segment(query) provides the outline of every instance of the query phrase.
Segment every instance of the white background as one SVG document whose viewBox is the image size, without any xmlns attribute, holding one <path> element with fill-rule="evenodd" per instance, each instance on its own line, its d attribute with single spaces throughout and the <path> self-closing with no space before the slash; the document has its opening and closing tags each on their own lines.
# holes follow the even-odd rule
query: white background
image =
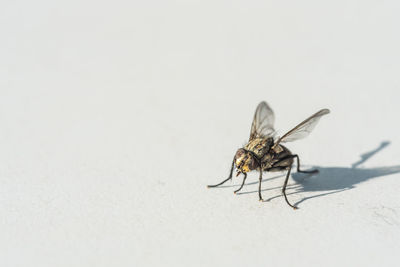
<svg viewBox="0 0 400 267">
<path fill-rule="evenodd" d="M 398 266 L 398 252 L 400 248 L 400 143 L 399 126 L 400 68 L 399 1 L 87 1 L 6 1 L 0 3 L 0 266 L 226 266 L 340 266 Z M 294 173 L 289 181 L 288 198 L 301 209 L 294 211 L 287 206 L 280 192 L 285 173 L 264 174 L 263 195 L 269 202 L 259 203 L 257 192 L 257 172 L 250 175 L 241 195 L 233 195 L 242 178 L 236 178 L 224 188 L 206 189 L 206 185 L 219 182 L 227 177 L 233 155 L 247 141 L 252 117 L 257 104 L 265 99 L 275 111 L 280 135 L 322 107 L 331 109 L 308 138 L 288 145 L 293 152 L 299 154 L 305 168 L 318 167 L 321 173 L 311 177 Z"/>
</svg>

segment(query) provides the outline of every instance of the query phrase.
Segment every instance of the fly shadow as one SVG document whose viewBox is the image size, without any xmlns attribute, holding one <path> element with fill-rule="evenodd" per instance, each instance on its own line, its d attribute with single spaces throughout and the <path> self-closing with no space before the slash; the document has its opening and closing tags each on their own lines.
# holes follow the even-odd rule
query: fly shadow
<svg viewBox="0 0 400 267">
<path fill-rule="evenodd" d="M 310 176 L 299 173 L 292 174 L 292 178 L 298 183 L 294 188 L 295 192 L 290 194 L 295 194 L 301 192 L 314 192 L 329 191 L 304 198 L 303 199 L 294 204 L 297 205 L 309 199 L 336 193 L 355 188 L 356 185 L 371 179 L 392 174 L 399 173 L 400 171 L 400 165 L 389 166 L 373 168 L 359 168 L 358 166 L 363 163 L 390 144 L 390 142 L 384 141 L 375 149 L 360 155 L 361 159 L 351 165 L 353 167 L 329 167 L 315 166 L 319 171 L 317 175 Z"/>
<path fill-rule="evenodd" d="M 306 200 L 331 194 L 337 193 L 354 188 L 358 184 L 371 179 L 396 173 L 400 173 L 400 165 L 372 168 L 359 168 L 358 166 L 362 164 L 377 153 L 379 152 L 391 143 L 387 141 L 384 141 L 376 148 L 366 153 L 360 155 L 361 159 L 351 165 L 353 167 L 329 167 L 315 166 L 314 168 L 318 169 L 319 173 L 312 175 L 308 175 L 300 173 L 294 173 L 290 176 L 297 182 L 289 188 L 296 191 L 286 195 L 288 195 L 305 192 L 321 192 L 312 196 L 306 197 L 294 204 L 296 206 Z M 255 193 L 258 191 L 251 191 L 240 193 L 238 194 L 244 194 Z M 282 187 L 275 187 L 262 190 L 264 191 L 276 189 Z M 282 195 L 279 195 L 265 200 L 269 201 Z M 281 176 L 277 176 L 269 179 L 275 179 Z"/>
</svg>

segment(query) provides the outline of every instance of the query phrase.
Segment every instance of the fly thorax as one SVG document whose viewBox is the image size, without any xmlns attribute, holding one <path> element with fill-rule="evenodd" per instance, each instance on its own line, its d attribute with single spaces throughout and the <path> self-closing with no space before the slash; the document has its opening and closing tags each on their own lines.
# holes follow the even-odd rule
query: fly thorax
<svg viewBox="0 0 400 267">
<path fill-rule="evenodd" d="M 266 139 L 263 145 L 262 154 L 263 152 L 262 156 L 263 155 L 267 154 L 270 150 L 274 143 L 274 141 L 272 137 L 270 137 Z"/>
<path fill-rule="evenodd" d="M 263 156 L 269 152 L 274 142 L 273 138 L 271 137 L 267 138 L 257 138 L 250 141 L 249 142 L 245 147 L 245 149 L 254 153 L 258 158 L 262 158 Z"/>
</svg>

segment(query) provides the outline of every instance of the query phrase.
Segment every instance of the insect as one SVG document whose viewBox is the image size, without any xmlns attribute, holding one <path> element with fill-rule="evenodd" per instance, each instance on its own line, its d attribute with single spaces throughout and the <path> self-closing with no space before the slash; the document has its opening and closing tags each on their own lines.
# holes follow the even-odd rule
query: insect
<svg viewBox="0 0 400 267">
<path fill-rule="evenodd" d="M 264 171 L 270 172 L 287 170 L 286 178 L 283 185 L 282 192 L 288 205 L 296 210 L 298 208 L 290 203 L 286 195 L 286 189 L 292 166 L 295 158 L 297 161 L 297 171 L 303 173 L 318 173 L 317 169 L 305 171 L 300 169 L 300 163 L 299 156 L 290 152 L 291 151 L 281 144 L 304 138 L 314 129 L 320 118 L 331 112 L 327 109 L 323 109 L 317 112 L 302 122 L 279 138 L 275 138 L 274 122 L 275 118 L 274 113 L 267 103 L 263 101 L 257 106 L 252 123 L 249 141 L 244 147 L 238 149 L 233 159 L 229 177 L 223 181 L 215 185 L 209 185 L 206 187 L 217 187 L 232 179 L 233 170 L 236 165 L 237 175 L 243 174 L 243 180 L 241 186 L 234 192 L 235 194 L 243 188 L 248 172 L 255 170 L 259 171 L 259 183 L 258 192 L 260 201 L 263 201 L 261 191 L 262 175 Z"/>
</svg>

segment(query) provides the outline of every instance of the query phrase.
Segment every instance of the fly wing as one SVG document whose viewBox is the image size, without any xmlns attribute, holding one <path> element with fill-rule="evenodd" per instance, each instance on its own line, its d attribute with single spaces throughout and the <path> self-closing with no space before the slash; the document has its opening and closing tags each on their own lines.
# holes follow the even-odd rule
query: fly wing
<svg viewBox="0 0 400 267">
<path fill-rule="evenodd" d="M 281 142 L 289 142 L 304 138 L 308 136 L 315 127 L 321 117 L 325 115 L 330 113 L 329 109 L 322 109 L 305 120 L 299 124 L 280 138 L 274 145 L 275 146 Z"/>
<path fill-rule="evenodd" d="M 258 137 L 264 137 L 271 136 L 273 135 L 275 131 L 273 127 L 275 119 L 273 111 L 265 101 L 263 101 L 258 105 L 254 115 L 253 121 L 252 123 L 250 136 L 249 140 L 251 140 Z"/>
</svg>

